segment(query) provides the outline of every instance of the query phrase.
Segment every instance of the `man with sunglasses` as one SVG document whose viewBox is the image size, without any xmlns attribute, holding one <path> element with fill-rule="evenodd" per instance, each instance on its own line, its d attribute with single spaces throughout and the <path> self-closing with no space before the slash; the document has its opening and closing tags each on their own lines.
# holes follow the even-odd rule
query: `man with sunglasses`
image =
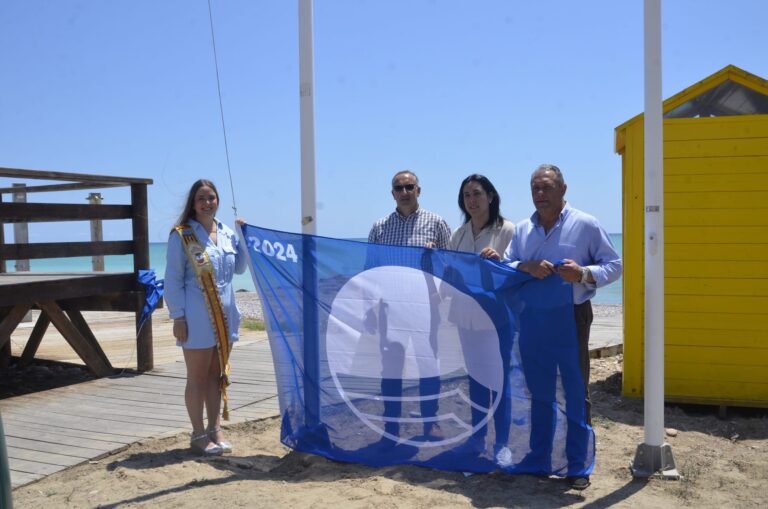
<svg viewBox="0 0 768 509">
<path fill-rule="evenodd" d="M 431 247 L 446 249 L 452 232 L 445 220 L 436 214 L 420 208 L 418 201 L 421 191 L 417 176 L 409 170 L 403 170 L 395 174 L 392 180 L 392 195 L 397 205 L 395 211 L 375 222 L 369 233 L 368 243 L 408 246 Z"/>
<path fill-rule="evenodd" d="M 421 418 L 423 419 L 423 440 L 439 440 L 443 438 L 443 432 L 435 420 L 439 402 L 434 396 L 440 393 L 439 365 L 437 359 L 437 327 L 439 323 L 439 297 L 432 277 L 425 271 L 423 276 L 403 275 L 397 282 L 397 286 L 410 294 L 411 300 L 418 301 L 423 291 L 430 308 L 429 312 L 413 316 L 414 308 L 405 303 L 408 299 L 389 301 L 381 300 L 376 307 L 377 327 L 381 340 L 381 350 L 384 373 L 381 382 L 382 395 L 386 397 L 384 404 L 384 416 L 388 418 L 385 422 L 384 429 L 387 437 L 381 440 L 392 440 L 399 437 L 402 402 L 398 399 L 402 394 L 402 379 L 388 376 L 403 372 L 407 344 L 413 344 L 421 373 L 419 384 Z M 396 173 L 392 179 L 392 195 L 397 205 L 395 211 L 375 222 L 369 233 L 368 243 L 447 249 L 451 231 L 446 221 L 436 214 L 419 207 L 418 199 L 421 191 L 417 177 L 412 171 L 404 170 Z M 398 265 L 397 260 L 390 260 L 389 265 Z M 384 256 L 399 256 L 395 252 Z"/>
</svg>

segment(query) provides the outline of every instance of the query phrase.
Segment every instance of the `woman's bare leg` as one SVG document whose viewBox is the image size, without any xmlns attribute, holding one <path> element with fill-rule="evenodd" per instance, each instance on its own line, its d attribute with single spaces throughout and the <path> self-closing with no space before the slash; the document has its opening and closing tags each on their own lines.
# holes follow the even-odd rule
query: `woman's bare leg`
<svg viewBox="0 0 768 509">
<path fill-rule="evenodd" d="M 218 366 L 215 347 L 206 349 L 183 349 L 187 372 L 187 380 L 185 390 L 185 403 L 193 429 L 192 434 L 193 438 L 205 434 L 205 427 L 203 417 L 203 410 L 207 397 L 209 384 L 211 360 L 215 360 Z M 207 447 L 214 444 L 209 443 L 203 447 Z"/>
<path fill-rule="evenodd" d="M 205 400 L 206 411 L 208 420 L 208 430 L 220 429 L 221 392 L 219 379 L 221 372 L 217 349 L 214 347 L 214 353 L 208 367 L 208 373 L 206 385 Z M 219 431 L 214 437 L 216 442 L 223 440 L 223 437 Z"/>
</svg>

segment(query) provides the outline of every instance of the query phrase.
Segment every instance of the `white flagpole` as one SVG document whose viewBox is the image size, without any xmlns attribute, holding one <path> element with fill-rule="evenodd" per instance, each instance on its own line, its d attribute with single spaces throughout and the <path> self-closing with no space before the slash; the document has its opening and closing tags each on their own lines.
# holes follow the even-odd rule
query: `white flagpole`
<svg viewBox="0 0 768 509">
<path fill-rule="evenodd" d="M 316 268 L 313 262 L 315 249 L 316 219 L 316 198 L 314 112 L 313 43 L 313 0 L 299 0 L 300 106 L 300 115 L 302 230 L 304 236 L 302 242 L 303 329 L 304 399 L 304 424 L 311 433 L 328 443 L 327 433 L 322 426 L 320 418 L 320 400 L 318 382 L 320 380 L 318 311 L 316 299 L 318 285 Z"/>
<path fill-rule="evenodd" d="M 301 214 L 302 234 L 316 234 L 316 192 L 315 159 L 314 106 L 313 46 L 313 0 L 299 0 L 299 12 L 300 94 L 300 132 L 301 154 Z"/>
<path fill-rule="evenodd" d="M 644 443 L 638 446 L 632 467 L 633 475 L 640 478 L 658 475 L 665 478 L 679 478 L 672 455 L 671 447 L 664 442 L 664 262 L 663 129 L 661 77 L 661 0 L 644 0 L 644 53 L 645 75 L 644 99 L 645 103 L 644 129 L 645 263 L 645 303 L 644 416 Z"/>
</svg>

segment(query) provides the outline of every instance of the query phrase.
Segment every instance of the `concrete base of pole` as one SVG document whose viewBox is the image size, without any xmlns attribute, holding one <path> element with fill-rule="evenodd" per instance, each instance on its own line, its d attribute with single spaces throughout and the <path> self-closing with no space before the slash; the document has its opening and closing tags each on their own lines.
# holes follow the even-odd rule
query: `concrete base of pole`
<svg viewBox="0 0 768 509">
<path fill-rule="evenodd" d="M 681 477 L 677 470 L 672 453 L 671 445 L 665 443 L 660 446 L 653 446 L 646 444 L 640 444 L 637 449 L 634 460 L 630 466 L 633 476 L 645 478 L 654 477 L 666 480 L 679 480 Z"/>
</svg>

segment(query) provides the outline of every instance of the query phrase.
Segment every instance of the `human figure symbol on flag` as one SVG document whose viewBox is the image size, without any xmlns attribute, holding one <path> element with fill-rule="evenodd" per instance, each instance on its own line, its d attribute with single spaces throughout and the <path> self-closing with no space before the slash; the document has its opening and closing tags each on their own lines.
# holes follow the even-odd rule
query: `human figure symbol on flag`
<svg viewBox="0 0 768 509">
<path fill-rule="evenodd" d="M 462 441 L 488 423 L 499 403 L 503 382 L 503 370 L 496 329 L 488 315 L 473 298 L 429 273 L 414 268 L 399 266 L 380 266 L 359 273 L 346 282 L 333 300 L 325 341 L 329 366 L 337 389 L 356 416 L 369 427 L 390 440 L 418 447 L 434 447 Z M 472 401 L 465 384 L 451 384 L 451 380 L 467 376 L 477 381 L 491 397 L 480 398 L 482 403 Z M 483 413 L 483 418 L 474 424 L 470 418 L 472 408 Z M 440 319 L 449 314 L 461 316 L 459 324 Z M 432 436 L 426 431 L 438 424 L 443 436 Z"/>
</svg>

